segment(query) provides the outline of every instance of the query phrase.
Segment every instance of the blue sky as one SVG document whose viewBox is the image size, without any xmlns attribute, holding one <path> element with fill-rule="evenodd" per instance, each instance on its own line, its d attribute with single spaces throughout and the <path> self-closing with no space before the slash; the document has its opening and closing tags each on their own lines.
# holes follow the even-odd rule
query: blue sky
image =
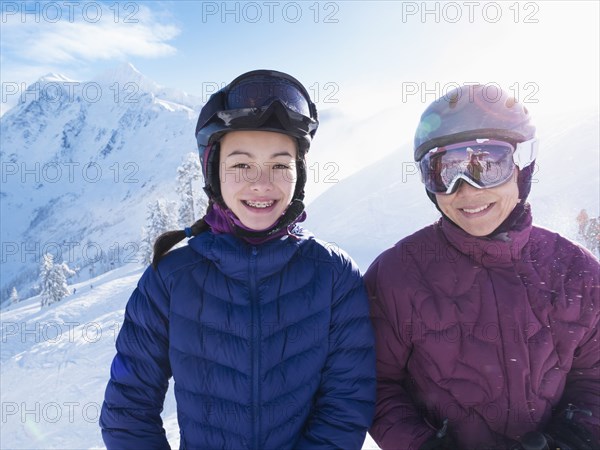
<svg viewBox="0 0 600 450">
<path fill-rule="evenodd" d="M 35 2 L 2 1 L 0 74 L 2 79 L 2 113 L 15 103 L 18 96 L 12 93 L 14 86 L 25 86 L 48 72 L 60 73 L 74 80 L 85 81 L 122 62 L 130 62 L 145 75 L 160 84 L 205 97 L 216 84 L 224 84 L 242 72 L 257 68 L 273 68 L 289 72 L 307 85 L 321 110 L 334 107 L 353 117 L 368 117 L 374 111 L 401 104 L 409 117 L 413 117 L 438 95 L 443 95 L 452 86 L 468 82 L 495 83 L 511 90 L 518 98 L 545 113 L 558 110 L 590 108 L 598 111 L 599 59 L 599 1 L 420 2 L 313 1 L 303 2 L 273 1 L 242 2 L 200 1 L 168 2 L 65 1 Z"/>
</svg>

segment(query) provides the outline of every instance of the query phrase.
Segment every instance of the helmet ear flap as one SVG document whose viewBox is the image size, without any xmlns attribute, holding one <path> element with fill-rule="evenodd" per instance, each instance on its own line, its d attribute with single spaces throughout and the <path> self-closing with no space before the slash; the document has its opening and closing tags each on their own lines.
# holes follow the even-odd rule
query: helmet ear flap
<svg viewBox="0 0 600 450">
<path fill-rule="evenodd" d="M 519 193 L 519 198 L 521 202 L 525 202 L 530 192 L 533 179 L 533 174 L 535 170 L 535 159 L 532 163 L 520 170 L 518 175 L 517 182 Z"/>
<path fill-rule="evenodd" d="M 219 167 L 220 163 L 220 144 L 218 140 L 205 149 L 205 153 L 207 159 L 204 164 L 204 171 L 205 181 L 204 190 L 209 199 L 221 204 L 223 203 L 220 187 Z"/>
<path fill-rule="evenodd" d="M 293 200 L 304 200 L 305 192 L 305 187 L 307 179 L 306 163 L 305 156 L 305 152 L 298 150 L 298 156 L 296 162 L 296 167 L 297 177 L 295 190 Z"/>
</svg>

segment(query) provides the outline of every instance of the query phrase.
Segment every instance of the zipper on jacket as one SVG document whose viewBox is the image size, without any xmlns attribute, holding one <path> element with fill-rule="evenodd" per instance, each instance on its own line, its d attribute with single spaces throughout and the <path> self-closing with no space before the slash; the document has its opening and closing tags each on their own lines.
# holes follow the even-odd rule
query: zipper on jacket
<svg viewBox="0 0 600 450">
<path fill-rule="evenodd" d="M 260 344 L 259 333 L 259 310 L 257 286 L 257 272 L 256 268 L 257 264 L 257 249 L 254 245 L 251 250 L 249 269 L 250 292 L 251 312 L 251 342 L 252 364 L 252 397 L 251 412 L 253 424 L 253 430 L 252 449 L 259 449 L 260 415 L 259 407 L 260 367 L 260 355 L 259 348 Z"/>
</svg>

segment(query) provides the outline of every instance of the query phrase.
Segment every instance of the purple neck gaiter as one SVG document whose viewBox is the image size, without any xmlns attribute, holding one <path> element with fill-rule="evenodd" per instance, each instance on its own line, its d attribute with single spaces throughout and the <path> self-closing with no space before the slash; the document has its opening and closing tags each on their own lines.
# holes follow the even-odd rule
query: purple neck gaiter
<svg viewBox="0 0 600 450">
<path fill-rule="evenodd" d="M 305 210 L 288 226 L 283 228 L 277 232 L 263 237 L 258 237 L 238 236 L 237 230 L 239 229 L 252 232 L 256 231 L 249 228 L 242 224 L 242 223 L 229 208 L 225 209 L 216 203 L 211 203 L 204 218 L 205 222 L 210 226 L 212 232 L 216 234 L 224 234 L 226 233 L 235 235 L 252 245 L 258 245 L 268 241 L 276 239 L 286 235 L 295 236 L 292 231 L 297 223 L 305 220 L 306 216 Z"/>
</svg>

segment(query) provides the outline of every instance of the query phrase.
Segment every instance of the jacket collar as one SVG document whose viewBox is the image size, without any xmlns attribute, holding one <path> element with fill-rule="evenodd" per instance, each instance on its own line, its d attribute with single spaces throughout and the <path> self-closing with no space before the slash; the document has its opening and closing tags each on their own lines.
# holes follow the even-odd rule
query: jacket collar
<svg viewBox="0 0 600 450">
<path fill-rule="evenodd" d="M 239 280 L 247 280 L 249 272 L 249 262 L 251 258 L 255 258 L 256 264 L 256 272 L 259 278 L 267 277 L 277 272 L 292 259 L 302 242 L 308 238 L 308 233 L 301 229 L 296 231 L 295 237 L 285 236 L 257 245 L 251 245 L 234 235 L 227 233 L 216 234 L 211 231 L 207 231 L 189 240 L 188 244 L 198 253 L 213 262 L 222 273 L 229 277 Z"/>
<path fill-rule="evenodd" d="M 515 261 L 521 259 L 521 252 L 528 241 L 532 227 L 532 217 L 530 209 L 526 208 L 516 224 L 507 232 L 500 233 L 492 237 L 476 237 L 467 233 L 449 220 L 444 217 L 440 218 L 440 225 L 442 232 L 451 245 L 461 252 L 478 263 L 485 267 L 504 266 L 510 265 Z"/>
</svg>

